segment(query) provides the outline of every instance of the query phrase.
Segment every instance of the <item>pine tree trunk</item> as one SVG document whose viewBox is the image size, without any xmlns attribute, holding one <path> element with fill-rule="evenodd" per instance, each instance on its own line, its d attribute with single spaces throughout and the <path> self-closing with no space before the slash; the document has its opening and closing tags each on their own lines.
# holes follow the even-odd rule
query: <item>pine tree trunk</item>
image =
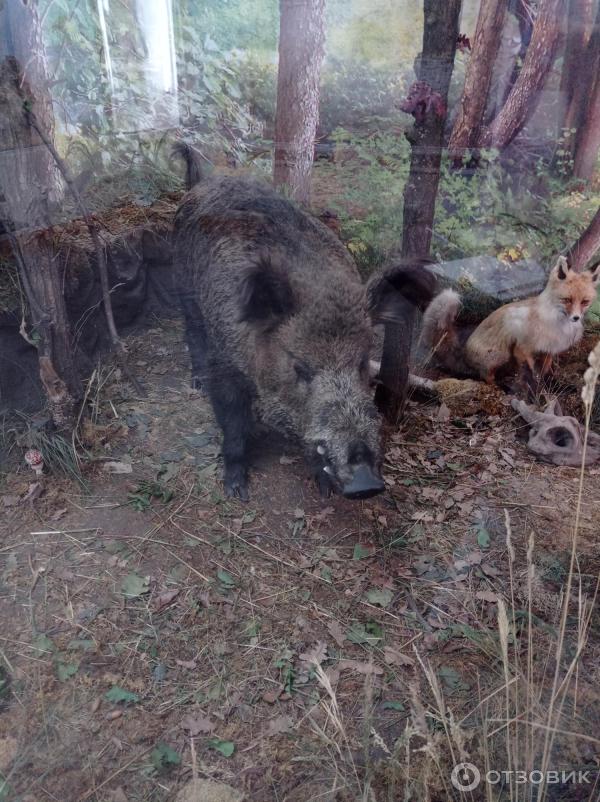
<svg viewBox="0 0 600 802">
<path fill-rule="evenodd" d="M 584 133 L 586 122 L 594 113 L 593 101 L 595 96 L 594 87 L 600 68 L 600 2 L 593 25 L 587 32 L 589 34 L 587 44 L 579 54 L 578 59 L 571 64 L 572 74 L 572 92 L 566 114 L 564 126 L 568 133 L 566 145 L 576 161 L 582 138 L 593 141 L 593 132 L 588 130 Z M 579 158 L 578 169 L 582 167 L 582 153 Z M 590 151 L 589 144 L 586 152 Z"/>
<path fill-rule="evenodd" d="M 411 144 L 411 158 L 409 175 L 404 192 L 402 259 L 408 262 L 427 261 L 429 256 L 441 164 L 447 108 L 448 91 L 454 63 L 459 27 L 461 0 L 424 0 L 424 28 L 422 53 L 418 59 L 417 78 L 429 86 L 438 96 L 438 101 L 422 116 L 415 116 L 415 124 L 407 136 Z M 403 409 L 407 389 L 412 336 L 417 310 L 409 310 L 401 323 L 388 323 L 385 329 L 383 354 L 380 375 L 381 383 L 377 393 L 377 402 L 389 421 L 396 422 Z"/>
<path fill-rule="evenodd" d="M 581 61 L 589 40 L 590 30 L 593 20 L 593 0 L 569 0 L 568 11 L 568 27 L 562 68 L 560 89 L 565 107 L 565 111 L 569 107 L 578 81 L 581 77 L 578 72 Z"/>
<path fill-rule="evenodd" d="M 586 115 L 577 136 L 577 142 L 573 170 L 574 176 L 590 181 L 593 177 L 598 164 L 598 157 L 600 150 L 600 76 L 597 75 L 594 87 L 590 96 Z"/>
<path fill-rule="evenodd" d="M 37 6 L 32 2 L 25 3 L 20 0 L 6 0 L 0 11 L 0 113 L 2 120 L 0 127 L 0 186 L 3 197 L 1 213 L 10 237 L 29 307 L 30 325 L 37 335 L 41 379 L 48 396 L 52 417 L 59 428 L 66 428 L 73 422 L 76 402 L 80 395 L 80 384 L 73 360 L 73 351 L 62 286 L 62 271 L 50 238 L 43 231 L 51 225 L 49 203 L 62 197 L 62 185 L 53 157 L 39 136 L 28 123 L 26 109 L 31 108 L 51 139 L 55 130 L 51 100 L 47 90 L 48 79 Z"/>
<path fill-rule="evenodd" d="M 307 202 L 310 194 L 310 182 L 314 151 L 314 143 L 318 120 L 320 71 L 324 52 L 324 0 L 280 0 L 280 21 L 279 60 L 275 130 L 274 182 L 277 187 L 287 187 L 292 196 L 300 202 Z"/>
<path fill-rule="evenodd" d="M 600 256 L 600 207 L 593 218 L 589 225 L 569 251 L 569 257 L 572 268 L 579 272 L 584 269 L 589 262 L 593 260 L 595 256 Z"/>
<path fill-rule="evenodd" d="M 482 0 L 479 13 L 458 114 L 455 120 L 449 144 L 449 152 L 454 159 L 460 160 L 467 149 L 475 146 L 479 138 L 492 78 L 494 64 L 498 53 L 508 4 L 508 0 Z"/>
<path fill-rule="evenodd" d="M 479 147 L 496 147 L 501 150 L 505 149 L 521 131 L 534 112 L 542 89 L 554 61 L 561 34 L 561 28 L 564 17 L 566 0 L 540 0 L 531 40 L 527 50 L 522 68 L 502 108 L 487 130 L 483 130 L 478 143 Z"/>
</svg>

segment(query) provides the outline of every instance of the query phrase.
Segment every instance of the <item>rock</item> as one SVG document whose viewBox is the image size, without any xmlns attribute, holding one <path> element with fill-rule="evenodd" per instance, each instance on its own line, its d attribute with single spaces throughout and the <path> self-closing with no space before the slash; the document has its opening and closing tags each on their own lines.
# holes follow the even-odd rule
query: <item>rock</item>
<svg viewBox="0 0 600 802">
<path fill-rule="evenodd" d="M 543 267 L 533 259 L 507 263 L 490 256 L 479 256 L 431 265 L 431 269 L 439 277 L 441 286 L 449 286 L 457 290 L 463 297 L 466 306 L 477 305 L 487 314 L 495 308 L 511 301 L 531 296 L 540 292 L 546 284 L 547 274 Z M 488 306 L 490 311 L 485 311 Z"/>
<path fill-rule="evenodd" d="M 174 802 L 243 802 L 244 798 L 244 794 L 228 785 L 210 780 L 199 779 L 191 781 L 179 791 Z"/>
</svg>

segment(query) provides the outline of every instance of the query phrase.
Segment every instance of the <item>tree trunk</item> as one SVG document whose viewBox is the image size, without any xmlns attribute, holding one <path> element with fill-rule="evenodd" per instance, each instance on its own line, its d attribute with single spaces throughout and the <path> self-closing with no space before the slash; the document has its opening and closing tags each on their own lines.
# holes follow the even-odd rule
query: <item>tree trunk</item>
<svg viewBox="0 0 600 802">
<path fill-rule="evenodd" d="M 60 200 L 62 196 L 62 183 L 52 157 L 34 132 L 21 120 L 8 120 L 7 124 L 19 130 L 6 142 L 6 135 L 1 135 L 3 142 L 0 170 L 3 182 L 9 190 L 11 216 L 15 225 L 46 227 L 49 221 L 47 203 Z M 54 139 L 54 118 L 51 97 L 48 90 L 48 78 L 42 32 L 36 4 L 19 0 L 6 0 L 0 8 L 0 63 L 11 57 L 15 60 L 35 102 L 36 114 L 50 137 Z"/>
<path fill-rule="evenodd" d="M 586 148 L 588 154 L 591 146 L 589 141 L 593 139 L 593 131 L 588 130 L 584 132 L 588 120 L 594 113 L 593 101 L 598 98 L 594 88 L 600 68 L 600 2 L 593 25 L 589 31 L 587 45 L 579 54 L 579 59 L 572 64 L 573 73 L 572 77 L 573 85 L 572 92 L 566 114 L 564 126 L 568 133 L 566 146 L 576 161 L 582 137 L 588 141 Z M 582 154 L 580 158 L 578 168 L 582 167 Z"/>
<path fill-rule="evenodd" d="M 589 40 L 590 30 L 593 20 L 593 0 L 569 0 L 568 11 L 568 27 L 563 60 L 560 89 L 563 99 L 565 110 L 569 107 L 577 84 L 581 77 L 578 72 L 582 57 L 586 49 Z"/>
<path fill-rule="evenodd" d="M 532 7 L 532 0 L 511 0 L 510 4 L 511 10 L 515 17 L 519 28 L 519 49 L 514 60 L 512 71 L 506 84 L 504 93 L 499 108 L 503 107 L 512 89 L 516 82 L 522 68 L 532 35 L 535 13 Z"/>
<path fill-rule="evenodd" d="M 482 131 L 478 144 L 479 147 L 496 147 L 502 151 L 510 144 L 522 129 L 535 111 L 540 94 L 553 63 L 560 38 L 566 0 L 540 0 L 531 40 L 525 56 L 524 63 L 503 107 L 486 131 Z"/>
<path fill-rule="evenodd" d="M 592 259 L 600 253 L 600 206 L 592 220 L 575 244 L 571 248 L 568 255 L 572 268 L 579 272 L 583 270 Z"/>
<path fill-rule="evenodd" d="M 62 185 L 53 159 L 42 139 L 28 124 L 27 109 L 32 109 L 51 137 L 54 131 L 54 123 L 45 67 L 45 57 L 37 8 L 33 2 L 25 3 L 20 0 L 6 0 L 0 11 L 0 113 L 3 121 L 0 127 L 0 186 L 3 197 L 1 214 L 10 237 L 29 307 L 30 325 L 37 334 L 41 379 L 47 393 L 53 418 L 58 427 L 65 428 L 74 420 L 75 403 L 80 396 L 80 384 L 73 360 L 73 351 L 62 286 L 62 271 L 50 238 L 44 232 L 50 225 L 49 203 L 62 195 Z"/>
<path fill-rule="evenodd" d="M 492 78 L 493 68 L 500 44 L 508 4 L 508 0 L 482 0 L 479 13 L 458 114 L 454 124 L 449 144 L 449 151 L 453 159 L 460 160 L 466 150 L 476 145 L 479 138 Z"/>
<path fill-rule="evenodd" d="M 431 91 L 430 102 L 424 113 L 416 111 L 414 127 L 407 135 L 411 145 L 410 173 L 404 190 L 402 257 L 407 262 L 428 262 L 431 242 L 436 200 L 439 181 L 447 106 L 448 91 L 454 63 L 459 27 L 461 0 L 424 0 L 424 28 L 422 53 L 418 59 L 417 78 L 422 84 L 422 92 L 428 85 Z M 383 354 L 377 400 L 387 419 L 395 423 L 402 411 L 407 390 L 412 335 L 416 314 L 416 309 L 410 309 L 401 323 L 388 323 L 385 329 Z"/>
<path fill-rule="evenodd" d="M 589 100 L 588 110 L 583 123 L 577 134 L 577 142 L 573 170 L 573 176 L 590 181 L 593 177 L 597 167 L 600 148 L 600 77 L 596 76 L 595 84 Z"/>
<path fill-rule="evenodd" d="M 277 187 L 286 186 L 294 198 L 301 202 L 307 202 L 310 194 L 310 182 L 314 151 L 314 142 L 318 121 L 319 87 L 321 65 L 324 53 L 324 0 L 280 0 L 280 21 L 279 60 L 275 130 L 274 182 Z"/>
</svg>

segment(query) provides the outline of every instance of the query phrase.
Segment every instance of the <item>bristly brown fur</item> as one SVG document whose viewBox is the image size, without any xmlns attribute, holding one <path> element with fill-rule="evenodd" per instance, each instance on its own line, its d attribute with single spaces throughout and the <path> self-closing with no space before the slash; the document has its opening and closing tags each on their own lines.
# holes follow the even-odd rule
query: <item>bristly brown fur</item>
<svg viewBox="0 0 600 802">
<path fill-rule="evenodd" d="M 315 461 L 341 486 L 351 482 L 358 453 L 376 472 L 381 459 L 379 421 L 373 403 L 368 365 L 373 339 L 373 321 L 395 293 L 406 304 L 425 291 L 408 270 L 395 269 L 370 299 L 348 250 L 327 226 L 275 192 L 266 182 L 223 176 L 197 182 L 184 198 L 175 219 L 175 275 L 180 288 L 195 377 L 206 386 L 224 435 L 225 481 L 228 492 L 245 497 L 245 452 L 254 417 L 303 443 L 311 462 L 316 454 L 326 456 Z M 191 160 L 193 154 L 186 146 L 178 151 Z"/>
</svg>

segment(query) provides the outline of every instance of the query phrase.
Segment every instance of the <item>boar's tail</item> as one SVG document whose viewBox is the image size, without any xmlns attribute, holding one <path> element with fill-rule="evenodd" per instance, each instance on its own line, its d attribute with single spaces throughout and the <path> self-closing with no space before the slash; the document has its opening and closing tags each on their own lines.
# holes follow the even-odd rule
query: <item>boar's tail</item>
<svg viewBox="0 0 600 802">
<path fill-rule="evenodd" d="M 474 376 L 474 372 L 467 364 L 456 326 L 456 321 L 461 305 L 461 297 L 453 290 L 447 289 L 436 295 L 424 312 L 421 337 L 422 341 L 433 353 L 435 361 L 448 371 L 456 375 L 465 376 Z"/>
<path fill-rule="evenodd" d="M 182 141 L 174 143 L 172 150 L 173 155 L 179 157 L 184 160 L 186 167 L 186 188 L 189 190 L 196 184 L 202 181 L 204 177 L 202 158 L 199 152 L 190 145 Z"/>
</svg>

